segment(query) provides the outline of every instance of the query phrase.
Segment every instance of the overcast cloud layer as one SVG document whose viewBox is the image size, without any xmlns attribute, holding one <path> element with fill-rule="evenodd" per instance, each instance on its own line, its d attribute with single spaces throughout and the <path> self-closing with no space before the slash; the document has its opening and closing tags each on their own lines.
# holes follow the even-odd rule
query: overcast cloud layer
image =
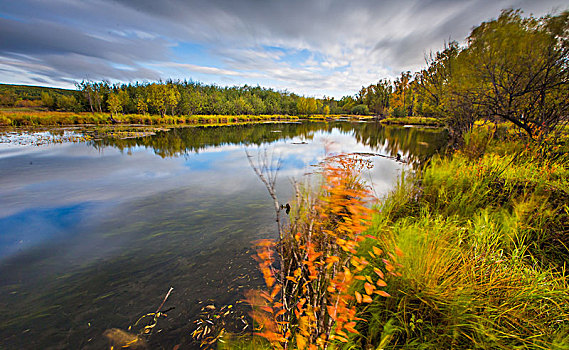
<svg viewBox="0 0 569 350">
<path fill-rule="evenodd" d="M 258 85 L 315 96 L 327 95 L 337 97 L 354 94 L 361 86 L 371 84 L 382 78 L 392 78 L 407 70 L 415 71 L 423 66 L 425 53 L 438 50 L 450 39 L 462 41 L 474 26 L 499 15 L 501 8 L 521 8 L 527 14 L 541 15 L 568 9 L 567 1 L 553 0 L 528 1 L 512 0 L 437 0 L 363 1 L 251 0 L 243 1 L 127 0 L 123 1 L 101 0 L 82 1 L 60 0 L 21 0 L 0 2 L 0 83 L 54 86 L 72 88 L 75 81 L 105 79 L 114 82 L 149 81 L 168 78 L 193 80 L 221 85 Z"/>
</svg>

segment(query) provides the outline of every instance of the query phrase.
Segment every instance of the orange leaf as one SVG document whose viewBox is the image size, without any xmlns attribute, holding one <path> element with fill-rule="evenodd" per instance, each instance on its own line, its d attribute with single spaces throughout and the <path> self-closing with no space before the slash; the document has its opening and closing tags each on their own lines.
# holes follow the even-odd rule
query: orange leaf
<svg viewBox="0 0 569 350">
<path fill-rule="evenodd" d="M 375 293 L 385 297 L 390 297 L 390 293 L 389 295 L 387 292 L 380 290 L 376 291 Z"/>
<path fill-rule="evenodd" d="M 270 307 L 266 306 L 261 306 L 260 309 L 269 313 L 272 313 L 273 311 L 274 310 Z"/>
<path fill-rule="evenodd" d="M 345 343 L 349 341 L 345 338 L 340 336 L 335 336 L 335 339 L 341 340 L 340 341 Z"/>
<path fill-rule="evenodd" d="M 374 253 L 378 256 L 380 256 L 382 254 L 382 250 L 378 248 L 375 246 L 372 247 Z"/>
<path fill-rule="evenodd" d="M 362 295 L 357 291 L 355 291 L 355 294 L 354 292 L 357 302 L 360 303 L 362 302 Z"/>
<path fill-rule="evenodd" d="M 282 287 L 280 286 L 282 285 L 275 285 L 275 286 L 270 296 L 270 297 L 274 299 L 274 297 L 278 294 Z"/>
<path fill-rule="evenodd" d="M 387 284 L 384 280 L 380 279 L 378 279 L 376 283 L 378 287 L 379 286 L 380 287 L 387 286 Z"/>
<path fill-rule="evenodd" d="M 329 305 L 327 306 L 328 312 L 331 318 L 335 321 L 336 319 L 337 309 L 334 307 Z"/>
<path fill-rule="evenodd" d="M 370 303 L 372 302 L 372 298 L 368 295 L 367 294 L 363 295 L 363 302 L 366 303 Z"/>
<path fill-rule="evenodd" d="M 286 279 L 292 281 L 294 283 L 298 283 L 296 279 L 295 278 L 290 276 L 286 276 Z"/>
<path fill-rule="evenodd" d="M 284 314 L 285 312 L 286 314 L 286 310 L 284 309 L 282 309 L 276 313 L 275 316 L 276 317 L 277 317 Z"/>
<path fill-rule="evenodd" d="M 403 253 L 398 247 L 395 247 L 395 252 L 398 256 L 403 257 L 404 254 Z"/>
<path fill-rule="evenodd" d="M 383 279 L 384 277 L 384 275 L 382 271 L 378 268 L 374 268 L 374 272 L 376 272 L 379 276 L 379 277 Z"/>
<path fill-rule="evenodd" d="M 366 282 L 364 285 L 365 290 L 367 294 L 372 294 L 375 289 L 375 288 L 376 287 L 371 284 Z"/>
</svg>

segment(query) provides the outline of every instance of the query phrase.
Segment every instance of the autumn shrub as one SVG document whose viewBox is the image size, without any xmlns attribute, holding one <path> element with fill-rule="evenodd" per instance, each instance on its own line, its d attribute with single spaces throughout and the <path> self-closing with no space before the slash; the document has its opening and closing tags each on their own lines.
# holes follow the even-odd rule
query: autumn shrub
<svg viewBox="0 0 569 350">
<path fill-rule="evenodd" d="M 360 178 L 360 172 L 369 167 L 370 163 L 359 158 L 344 155 L 328 158 L 322 166 L 322 184 L 316 189 L 298 189 L 290 215 L 291 221 L 280 241 L 264 240 L 257 242 L 257 259 L 266 284 L 266 290 L 249 291 L 246 298 L 253 307 L 252 317 L 257 325 L 256 335 L 266 339 L 273 348 L 324 349 L 334 343 L 347 343 L 351 334 L 357 334 L 358 305 L 367 305 L 376 297 L 387 297 L 385 275 L 396 272 L 395 256 L 385 254 L 376 247 L 371 258 L 356 255 L 361 245 L 366 239 L 365 233 L 370 221 L 370 209 L 366 205 L 370 195 L 369 191 Z M 366 269 L 370 262 L 378 260 L 377 266 L 372 269 Z"/>
</svg>

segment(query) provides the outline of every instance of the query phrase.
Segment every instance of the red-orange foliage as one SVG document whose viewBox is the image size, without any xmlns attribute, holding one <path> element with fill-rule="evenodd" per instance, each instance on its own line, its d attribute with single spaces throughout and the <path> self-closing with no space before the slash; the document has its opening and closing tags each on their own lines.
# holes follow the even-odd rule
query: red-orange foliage
<svg viewBox="0 0 569 350">
<path fill-rule="evenodd" d="M 322 184 L 318 191 L 298 191 L 290 226 L 280 242 L 265 240 L 257 242 L 257 259 L 268 289 L 264 291 L 252 291 L 247 294 L 247 299 L 254 309 L 251 315 L 258 326 L 256 334 L 265 338 L 277 349 L 288 348 L 292 340 L 299 349 L 326 348 L 332 340 L 347 342 L 348 333 L 358 333 L 356 328 L 357 314 L 356 303 L 371 303 L 374 294 L 389 297 L 387 293 L 379 288 L 386 286 L 383 271 L 376 267 L 373 275 L 368 275 L 363 271 L 369 263 L 366 258 L 356 256 L 360 244 L 366 237 L 374 238 L 364 234 L 370 223 L 370 210 L 366 205 L 371 198 L 369 189 L 361 181 L 360 175 L 363 170 L 372 167 L 369 161 L 350 155 L 342 155 L 328 158 L 322 165 Z M 365 281 L 363 294 L 352 289 L 355 280 Z M 391 256 L 383 259 L 388 272 L 393 268 Z M 384 253 L 375 247 L 371 256 L 378 259 Z"/>
</svg>

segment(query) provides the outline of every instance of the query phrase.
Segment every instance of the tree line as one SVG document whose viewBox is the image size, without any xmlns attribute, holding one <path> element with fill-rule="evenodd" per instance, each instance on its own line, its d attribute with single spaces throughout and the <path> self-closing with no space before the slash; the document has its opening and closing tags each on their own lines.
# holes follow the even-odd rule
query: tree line
<svg viewBox="0 0 569 350">
<path fill-rule="evenodd" d="M 569 12 L 541 17 L 524 17 L 520 10 L 504 10 L 498 18 L 481 24 L 473 29 L 462 46 L 455 41 L 447 42 L 442 50 L 426 56 L 426 68 L 414 73 L 404 71 L 394 80 L 383 79 L 359 90 L 355 95 L 345 96 L 338 100 L 331 97 L 316 98 L 301 96 L 293 93 L 254 86 L 223 87 L 191 81 L 173 81 L 126 84 L 84 81 L 77 84 L 77 91 L 71 93 L 54 90 L 41 92 L 41 102 L 29 101 L 30 106 L 40 105 L 51 110 L 82 111 L 117 114 L 196 115 L 275 115 L 350 114 L 389 117 L 423 116 L 442 119 L 453 134 L 459 137 L 479 119 L 509 121 L 532 137 L 550 132 L 561 122 L 567 120 L 569 109 Z M 0 105 L 6 106 L 22 104 L 17 95 L 3 88 L 0 92 Z"/>
<path fill-rule="evenodd" d="M 569 114 L 569 12 L 541 17 L 523 17 L 521 10 L 504 10 L 498 18 L 481 24 L 473 29 L 462 47 L 455 40 L 445 44 L 444 49 L 426 57 L 427 67 L 415 73 L 403 72 L 393 83 L 384 81 L 362 88 L 356 97 L 356 102 L 364 104 L 375 114 L 393 117 L 416 116 L 436 117 L 443 120 L 453 134 L 458 137 L 470 129 L 477 120 L 509 121 L 532 138 L 551 133 L 561 122 L 566 122 Z"/>
<path fill-rule="evenodd" d="M 337 101 L 332 98 L 319 98 L 301 96 L 285 91 L 279 91 L 258 86 L 243 86 L 223 87 L 191 81 L 178 81 L 169 80 L 162 82 L 123 84 L 111 84 L 105 81 L 100 82 L 84 81 L 77 84 L 76 104 L 73 110 L 104 113 L 147 114 L 178 116 L 176 115 L 283 115 L 342 114 L 351 113 L 352 106 L 344 106 L 347 100 Z M 49 105 L 58 108 L 57 103 Z M 49 96 L 45 100 L 49 103 Z"/>
</svg>

